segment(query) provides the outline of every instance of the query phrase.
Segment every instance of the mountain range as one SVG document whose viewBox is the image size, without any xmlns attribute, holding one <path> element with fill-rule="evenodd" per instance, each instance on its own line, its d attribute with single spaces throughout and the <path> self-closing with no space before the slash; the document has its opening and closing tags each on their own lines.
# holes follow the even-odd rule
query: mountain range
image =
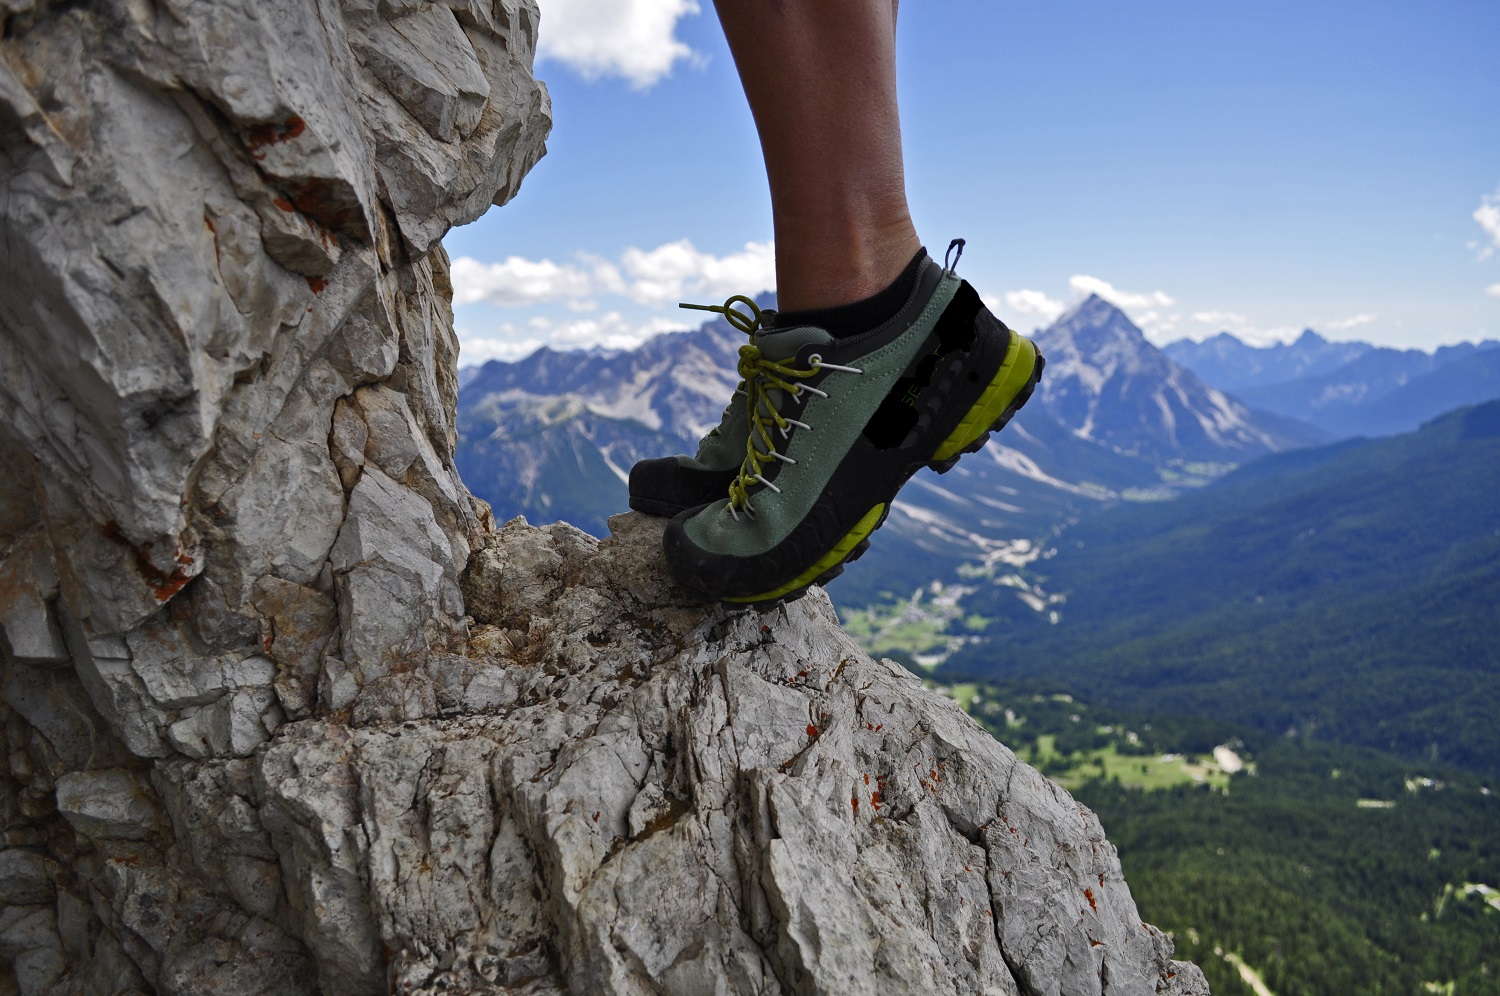
<svg viewBox="0 0 1500 996">
<path fill-rule="evenodd" d="M 1022 562 L 1036 555 L 1038 538 L 1110 501 L 1163 499 L 1256 457 L 1323 441 L 1322 432 L 1276 415 L 1259 414 L 1212 386 L 1153 346 L 1123 312 L 1099 297 L 1089 297 L 1036 337 L 1049 364 L 1039 393 L 1006 430 L 944 477 L 924 470 L 904 490 L 872 553 L 849 569 L 838 590 L 855 601 L 950 574 L 958 562 Z M 745 337 L 719 318 L 693 331 L 660 336 L 633 350 L 560 353 L 544 348 L 515 363 L 493 361 L 466 373 L 460 389 L 458 466 L 469 488 L 492 505 L 501 520 L 520 513 L 535 521 L 562 519 L 601 535 L 608 515 L 626 509 L 628 468 L 639 458 L 694 450 L 698 438 L 717 422 L 737 380 L 733 364 Z"/>
<path fill-rule="evenodd" d="M 1256 347 L 1248 344 L 1226 331 L 1202 341 L 1182 339 L 1163 346 L 1163 352 L 1175 362 L 1194 370 L 1204 380 L 1228 392 L 1315 377 L 1329 373 L 1378 348 L 1366 342 L 1331 342 L 1311 329 L 1305 329 L 1295 342 Z"/>
<path fill-rule="evenodd" d="M 1294 344 L 1253 348 L 1224 333 L 1202 343 L 1178 342 L 1159 350 L 1119 308 L 1092 295 L 1034 336 L 1049 363 L 1039 392 L 1009 427 L 944 476 L 922 470 L 904 489 L 870 553 L 851 567 L 830 592 L 840 605 L 859 606 L 914 590 L 935 579 L 952 582 L 961 564 L 988 573 L 1022 567 L 1041 556 L 1048 536 L 1115 503 L 1168 500 L 1262 457 L 1350 437 L 1403 431 L 1460 404 L 1500 395 L 1500 343 L 1446 347 L 1433 354 L 1326 340 L 1309 329 Z M 602 536 L 609 516 L 626 508 L 628 469 L 639 458 L 694 450 L 698 438 L 718 421 L 737 381 L 735 362 L 745 336 L 718 318 L 693 331 L 661 335 L 632 350 L 538 351 L 514 363 L 495 361 L 461 372 L 457 461 L 465 482 L 504 519 L 523 514 L 536 523 L 562 519 Z"/>
<path fill-rule="evenodd" d="M 1362 435 L 1379 436 L 1414 430 L 1424 421 L 1457 407 L 1500 397 L 1500 342 L 1491 341 L 1442 347 L 1430 353 L 1418 349 L 1401 350 L 1359 342 L 1331 342 L 1308 329 L 1293 343 L 1256 348 L 1247 345 L 1225 332 L 1202 342 L 1183 340 L 1166 345 L 1163 351 L 1174 361 L 1195 371 L 1204 381 L 1233 394 L 1253 409 L 1303 421 L 1337 438 Z"/>
</svg>

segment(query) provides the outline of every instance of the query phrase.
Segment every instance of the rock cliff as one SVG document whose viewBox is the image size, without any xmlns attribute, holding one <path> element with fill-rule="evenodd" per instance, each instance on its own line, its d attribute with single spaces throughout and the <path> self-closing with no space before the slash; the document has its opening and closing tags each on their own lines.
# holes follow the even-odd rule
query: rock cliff
<svg viewBox="0 0 1500 996">
<path fill-rule="evenodd" d="M 684 603 L 660 573 L 657 523 L 624 515 L 603 544 L 568 527 L 495 526 L 453 470 L 456 349 L 442 233 L 509 199 L 544 149 L 550 103 L 531 71 L 538 16 L 532 0 L 0 0 L 0 616 L 6 765 L 0 776 L 0 993 L 349 994 L 383 993 L 1202 993 L 1202 980 L 1138 914 L 1095 817 L 891 663 L 870 661 L 843 634 L 821 593 L 776 611 L 730 613 Z"/>
</svg>

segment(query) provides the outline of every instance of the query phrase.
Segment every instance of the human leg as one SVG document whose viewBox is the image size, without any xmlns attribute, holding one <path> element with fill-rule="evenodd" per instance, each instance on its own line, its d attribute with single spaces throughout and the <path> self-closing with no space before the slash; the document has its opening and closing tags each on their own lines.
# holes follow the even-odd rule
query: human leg
<svg viewBox="0 0 1500 996">
<path fill-rule="evenodd" d="M 784 312 L 826 308 L 860 301 L 890 285 L 921 247 L 907 207 L 896 89 L 895 40 L 896 4 L 887 0 L 716 0 L 716 7 L 756 123 L 770 187 L 775 238 L 778 305 Z"/>
<path fill-rule="evenodd" d="M 906 202 L 895 76 L 896 0 L 717 0 L 717 9 L 757 125 L 772 198 L 776 253 L 778 307 L 786 317 L 867 328 L 897 312 L 915 285 L 919 243 Z M 631 508 L 651 514 L 669 515 L 723 495 L 744 459 L 747 429 L 742 391 L 737 391 L 717 428 L 700 441 L 697 454 L 644 460 L 632 467 L 629 487 Z M 742 297 L 724 316 L 753 339 L 761 325 L 760 312 Z"/>
<path fill-rule="evenodd" d="M 1009 420 L 1031 395 L 1043 366 L 1033 344 L 1004 327 L 956 273 L 957 253 L 940 265 L 922 251 L 907 209 L 895 93 L 894 4 L 868 0 L 716 0 L 761 138 L 772 196 L 780 311 L 770 328 L 757 321 L 750 344 L 740 348 L 741 402 L 726 411 L 719 436 L 706 439 L 699 452 L 744 453 L 738 467 L 714 469 L 728 495 L 688 507 L 685 483 L 715 484 L 689 457 L 641 462 L 631 473 L 632 506 L 650 512 L 683 502 L 663 534 L 668 567 L 683 590 L 705 600 L 760 604 L 799 596 L 810 585 L 831 579 L 864 550 L 905 480 L 924 466 L 944 472 Z M 646 491 L 660 489 L 648 509 Z"/>
</svg>

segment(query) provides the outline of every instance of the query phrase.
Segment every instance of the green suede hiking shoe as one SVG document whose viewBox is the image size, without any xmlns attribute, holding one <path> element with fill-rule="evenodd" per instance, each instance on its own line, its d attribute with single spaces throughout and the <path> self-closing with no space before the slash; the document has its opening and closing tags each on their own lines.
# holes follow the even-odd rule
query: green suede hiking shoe
<svg viewBox="0 0 1500 996">
<path fill-rule="evenodd" d="M 869 535 L 882 523 L 899 488 L 922 466 L 946 472 L 963 453 L 976 451 L 1030 398 L 1045 364 L 1032 342 L 1010 331 L 984 307 L 973 287 L 930 259 L 920 272 L 917 289 L 898 315 L 867 333 L 839 340 L 813 325 L 762 330 L 752 346 L 743 347 L 740 369 L 746 380 L 747 449 L 726 497 L 675 515 L 663 534 L 664 554 L 675 581 L 689 594 L 706 601 L 764 603 L 797 597 L 811 584 L 830 580 L 867 547 Z"/>
<path fill-rule="evenodd" d="M 695 456 L 680 455 L 642 460 L 632 466 L 629 476 L 629 505 L 634 510 L 656 516 L 674 516 L 685 510 L 724 497 L 745 459 L 749 428 L 746 400 L 746 383 L 742 378 L 721 417 L 721 422 L 700 441 Z M 774 320 L 775 311 L 760 308 L 748 297 L 736 294 L 720 306 L 680 305 L 685 308 L 714 312 L 723 316 L 731 326 L 749 335 L 753 346 L 756 334 Z M 740 374 L 744 377 L 745 351 L 748 347 L 741 347 Z"/>
</svg>

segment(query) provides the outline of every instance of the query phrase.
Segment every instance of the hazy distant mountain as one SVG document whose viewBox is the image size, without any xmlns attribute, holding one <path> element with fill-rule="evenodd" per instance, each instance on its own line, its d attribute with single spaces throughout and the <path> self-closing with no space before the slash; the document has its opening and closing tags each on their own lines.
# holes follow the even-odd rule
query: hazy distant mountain
<svg viewBox="0 0 1500 996">
<path fill-rule="evenodd" d="M 1424 422 L 1459 406 L 1481 403 L 1500 397 L 1500 348 L 1482 348 L 1453 362 L 1438 365 L 1429 373 L 1415 378 L 1379 398 L 1356 406 L 1342 418 L 1332 413 L 1320 420 L 1331 430 L 1349 434 L 1385 435 L 1409 431 Z"/>
<path fill-rule="evenodd" d="M 961 561 L 994 562 L 1031 556 L 1035 539 L 1114 500 L 1166 497 L 1256 455 L 1310 441 L 1306 428 L 1256 414 L 1169 361 L 1120 311 L 1091 297 L 1038 338 L 1048 363 L 1041 391 L 1007 429 L 945 476 L 921 471 L 902 493 L 872 552 L 839 582 L 837 594 L 854 602 L 949 574 Z M 608 516 L 627 507 L 627 474 L 634 460 L 692 450 L 701 434 L 717 422 L 738 378 L 733 366 L 745 337 L 718 319 L 695 331 L 660 336 L 633 350 L 560 352 L 545 349 L 515 363 L 492 362 L 465 374 L 460 388 L 458 466 L 467 484 L 502 520 L 520 513 L 537 522 L 564 519 L 601 536 Z"/>
<path fill-rule="evenodd" d="M 1500 341 L 1444 347 L 1431 354 L 1421 351 L 1374 348 L 1331 372 L 1287 382 L 1240 389 L 1239 396 L 1251 407 L 1306 421 L 1336 436 L 1383 435 L 1413 430 L 1425 419 L 1463 405 L 1484 401 L 1500 396 L 1500 383 L 1494 375 L 1500 370 Z"/>
<path fill-rule="evenodd" d="M 1326 374 L 1374 349 L 1373 345 L 1363 342 L 1330 342 L 1311 329 L 1306 329 L 1294 343 L 1277 343 L 1269 347 L 1252 347 L 1226 331 L 1202 342 L 1184 339 L 1164 346 L 1163 351 L 1175 362 L 1193 371 L 1206 383 L 1225 391 L 1236 393 L 1243 388 L 1273 384 Z"/>
<path fill-rule="evenodd" d="M 737 350 L 748 339 L 719 318 L 694 331 L 661 335 L 632 350 L 587 350 L 560 352 L 544 348 L 515 363 L 493 361 L 466 372 L 460 383 L 458 467 L 469 488 L 492 505 L 501 521 L 522 513 L 534 522 L 566 520 L 596 535 L 605 535 L 607 517 L 628 508 L 628 468 L 641 458 L 694 450 L 698 438 L 717 422 L 735 386 Z"/>
<path fill-rule="evenodd" d="M 1093 295 L 1041 333 L 1037 342 L 1049 361 L 1041 390 L 1044 409 L 1081 438 L 1100 442 L 1120 453 L 1159 462 L 1175 459 L 1236 463 L 1268 453 L 1310 443 L 1317 436 L 1279 422 L 1262 420 L 1239 402 L 1207 384 L 1150 343 L 1125 314 L 1101 298 Z"/>
</svg>

